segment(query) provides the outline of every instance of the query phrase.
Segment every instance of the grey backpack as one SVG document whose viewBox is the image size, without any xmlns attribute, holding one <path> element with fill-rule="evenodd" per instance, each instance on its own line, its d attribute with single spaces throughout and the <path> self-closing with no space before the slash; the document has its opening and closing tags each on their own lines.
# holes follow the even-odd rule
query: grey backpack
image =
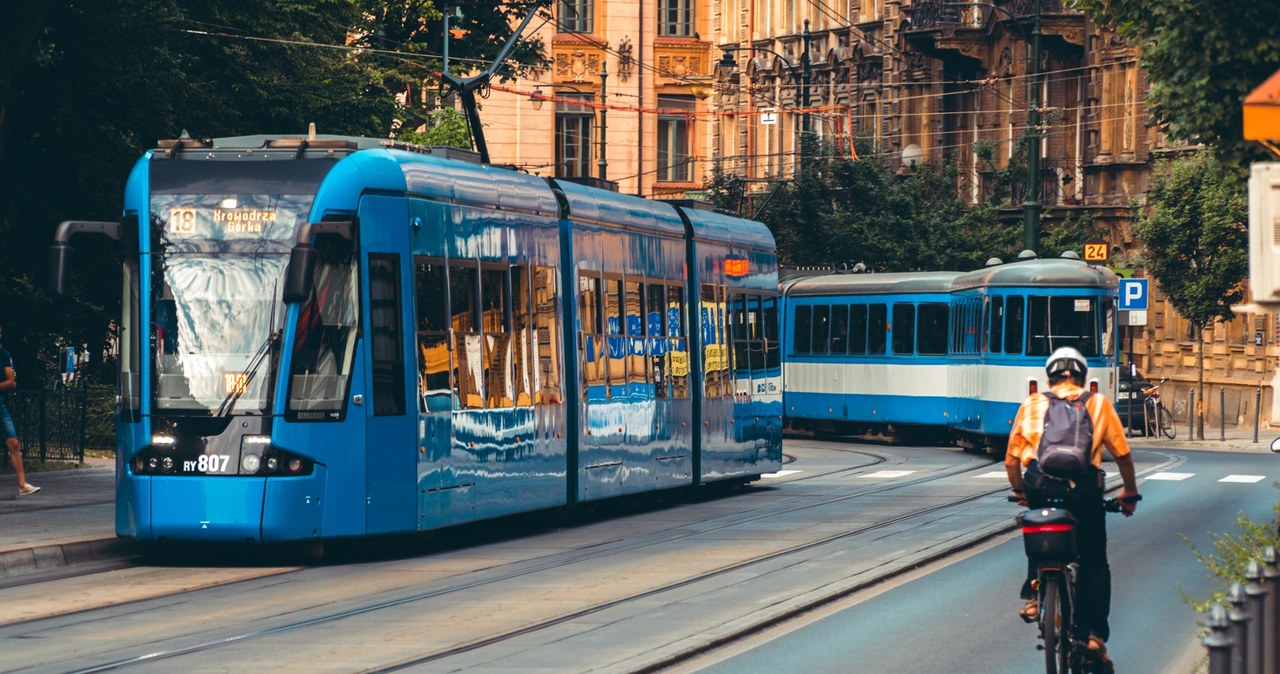
<svg viewBox="0 0 1280 674">
<path fill-rule="evenodd" d="M 1077 479 L 1085 476 L 1091 466 L 1091 457 L 1093 438 L 1093 423 L 1085 404 L 1092 394 L 1087 391 L 1075 400 L 1064 399 L 1050 391 L 1044 394 L 1049 402 L 1045 417 L 1044 429 L 1037 452 L 1037 460 L 1043 474 L 1064 479 Z"/>
</svg>

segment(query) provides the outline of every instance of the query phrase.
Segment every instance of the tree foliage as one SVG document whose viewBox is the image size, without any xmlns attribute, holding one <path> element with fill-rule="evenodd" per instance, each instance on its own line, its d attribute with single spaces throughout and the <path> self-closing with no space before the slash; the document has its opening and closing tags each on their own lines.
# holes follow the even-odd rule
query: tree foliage
<svg viewBox="0 0 1280 674">
<path fill-rule="evenodd" d="M 1098 23 L 1111 26 L 1142 50 L 1141 62 L 1151 86 L 1146 95 L 1156 121 L 1174 138 L 1213 145 L 1230 162 L 1244 162 L 1261 155 L 1261 150 L 1242 140 L 1242 102 L 1244 97 L 1280 67 L 1280 23 L 1275 0 L 1237 0 L 1230 2 L 1204 2 L 1200 0 L 1076 0 L 1075 5 L 1092 13 Z"/>
<path fill-rule="evenodd" d="M 1146 243 L 1142 259 L 1148 271 L 1180 315 L 1202 329 L 1217 321 L 1232 318 L 1231 306 L 1242 301 L 1248 261 L 1247 206 L 1244 181 L 1238 169 L 1220 162 L 1208 152 L 1199 152 L 1163 163 L 1157 167 L 1148 195 L 1147 211 L 1137 224 L 1136 233 Z"/>
<path fill-rule="evenodd" d="M 123 3 L 106 0 L 4 3 L 0 20 L 0 198 L 0 261 L 6 268 L 6 283 L 0 285 L 0 320 L 5 321 L 5 342 L 20 360 L 54 347 L 58 341 L 87 344 L 98 354 L 110 318 L 119 315 L 118 250 L 102 241 L 81 242 L 72 282 L 74 300 L 49 298 L 41 289 L 47 248 L 57 222 L 71 219 L 118 220 L 123 186 L 132 166 L 158 139 L 178 137 L 185 129 L 195 138 L 262 133 L 304 133 L 313 121 L 320 133 L 389 137 L 398 121 L 408 129 L 429 120 L 434 100 L 396 100 L 411 85 L 413 93 L 438 86 L 442 27 L 437 7 L 428 0 L 265 0 L 245 3 L 228 0 L 139 0 Z M 512 32 L 511 17 L 523 14 L 523 7 L 493 2 L 468 3 L 451 24 L 461 29 L 450 45 L 451 60 L 462 69 L 494 56 Z M 525 42 L 512 53 L 528 67 L 539 65 L 538 44 Z M 445 114 L 432 129 L 455 129 Z M 446 143 L 466 146 L 453 135 Z"/>
</svg>

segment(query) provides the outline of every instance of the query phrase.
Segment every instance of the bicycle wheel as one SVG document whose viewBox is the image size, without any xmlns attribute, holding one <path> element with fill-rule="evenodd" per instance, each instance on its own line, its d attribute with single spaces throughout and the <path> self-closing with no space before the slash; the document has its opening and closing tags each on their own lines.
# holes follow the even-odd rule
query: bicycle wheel
<svg viewBox="0 0 1280 674">
<path fill-rule="evenodd" d="M 1157 408 L 1157 414 L 1159 421 L 1160 431 L 1169 439 L 1174 439 L 1176 435 L 1176 428 L 1171 413 L 1160 404 Z"/>
<path fill-rule="evenodd" d="M 1068 664 L 1069 644 L 1066 631 L 1067 617 L 1064 613 L 1064 603 L 1060 594 L 1060 579 L 1053 575 L 1046 575 L 1040 580 L 1041 600 L 1040 620 L 1041 634 L 1045 655 L 1046 670 L 1047 674 L 1068 674 Z"/>
</svg>

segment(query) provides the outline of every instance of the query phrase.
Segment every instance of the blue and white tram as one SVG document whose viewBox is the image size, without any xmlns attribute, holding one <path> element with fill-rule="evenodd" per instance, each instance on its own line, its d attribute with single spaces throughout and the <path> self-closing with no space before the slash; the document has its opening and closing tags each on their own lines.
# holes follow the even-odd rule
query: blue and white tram
<svg viewBox="0 0 1280 674">
<path fill-rule="evenodd" d="M 945 439 L 1002 453 L 1017 408 L 1028 392 L 1028 379 L 1043 380 L 1043 361 L 1056 347 L 1074 346 L 1088 357 L 1092 376 L 1110 393 L 1116 384 L 1115 304 L 1118 282 L 1113 272 L 1068 258 L 1030 260 L 996 265 L 972 272 L 938 272 L 804 276 L 784 282 L 784 405 L 788 425 L 794 428 L 840 428 L 851 432 L 897 438 Z"/>
<path fill-rule="evenodd" d="M 55 278 L 65 278 L 71 236 L 84 230 L 115 235 L 126 243 L 117 452 L 117 533 L 140 541 L 283 542 L 411 532 L 645 491 L 756 478 L 781 464 L 781 393 L 766 360 L 734 359 L 738 320 L 756 326 L 740 347 L 777 353 L 777 271 L 773 238 L 762 224 L 451 158 L 448 151 L 384 147 L 378 140 L 328 136 L 306 138 L 254 137 L 165 142 L 138 161 L 126 187 L 123 223 L 63 223 L 54 247 Z"/>
</svg>

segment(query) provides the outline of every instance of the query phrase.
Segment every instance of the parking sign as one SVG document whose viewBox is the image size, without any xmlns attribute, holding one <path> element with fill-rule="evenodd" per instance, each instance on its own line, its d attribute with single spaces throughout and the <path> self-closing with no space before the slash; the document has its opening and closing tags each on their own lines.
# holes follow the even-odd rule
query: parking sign
<svg viewBox="0 0 1280 674">
<path fill-rule="evenodd" d="M 1123 279 L 1119 279 L 1119 296 L 1118 309 L 1125 311 L 1144 311 L 1148 309 L 1149 287 L 1149 280 L 1144 278 L 1132 279 Z"/>
</svg>

